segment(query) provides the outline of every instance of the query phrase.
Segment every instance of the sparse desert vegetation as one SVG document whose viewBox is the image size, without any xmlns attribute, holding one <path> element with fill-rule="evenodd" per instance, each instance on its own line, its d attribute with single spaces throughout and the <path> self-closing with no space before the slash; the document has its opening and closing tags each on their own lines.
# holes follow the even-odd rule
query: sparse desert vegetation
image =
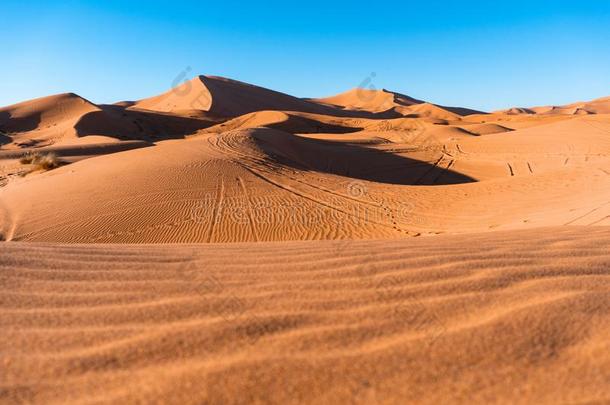
<svg viewBox="0 0 610 405">
<path fill-rule="evenodd" d="M 55 153 L 49 152 L 51 153 L 29 153 L 25 155 L 20 159 L 20 163 L 24 165 L 32 165 L 32 171 L 46 171 L 54 169 L 60 167 L 63 163 L 58 157 Z"/>
</svg>

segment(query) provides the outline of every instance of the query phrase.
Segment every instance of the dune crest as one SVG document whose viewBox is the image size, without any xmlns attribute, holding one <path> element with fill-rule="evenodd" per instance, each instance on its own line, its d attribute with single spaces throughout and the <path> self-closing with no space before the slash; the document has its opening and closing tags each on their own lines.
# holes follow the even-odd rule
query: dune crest
<svg viewBox="0 0 610 405">
<path fill-rule="evenodd" d="M 315 99 L 311 99 L 317 102 L 327 105 L 335 106 L 348 111 L 363 111 L 374 113 L 383 118 L 393 118 L 409 116 L 412 117 L 441 119 L 446 121 L 457 120 L 462 116 L 482 112 L 464 108 L 457 108 L 440 106 L 416 99 L 409 96 L 384 89 L 380 90 L 361 88 L 356 88 L 343 93 L 330 97 Z"/>
<path fill-rule="evenodd" d="M 197 110 L 205 111 L 214 116 L 231 118 L 258 111 L 268 110 L 283 111 L 293 111 L 326 114 L 340 114 L 339 110 L 294 97 L 286 94 L 226 78 L 214 76 L 198 76 L 161 95 L 138 101 L 132 107 L 165 112 Z"/>
<path fill-rule="evenodd" d="M 352 110 L 361 110 L 378 113 L 387 111 L 398 106 L 409 106 L 423 102 L 402 94 L 392 92 L 384 89 L 380 90 L 376 90 L 363 88 L 355 88 L 346 92 L 331 97 L 315 99 L 318 102 L 339 107 L 343 109 Z"/>
<path fill-rule="evenodd" d="M 610 97 L 605 97 L 586 102 L 579 102 L 561 106 L 543 106 L 527 108 L 512 108 L 504 111 L 510 114 L 529 114 L 552 115 L 581 115 L 604 114 L 610 114 Z"/>
<path fill-rule="evenodd" d="M 52 144 L 67 138 L 76 137 L 73 127 L 80 118 L 89 113 L 101 111 L 99 107 L 87 100 L 73 93 L 65 93 L 36 99 L 20 103 L 0 109 L 0 129 L 7 134 L 11 134 L 11 143 L 17 146 L 36 146 Z"/>
</svg>

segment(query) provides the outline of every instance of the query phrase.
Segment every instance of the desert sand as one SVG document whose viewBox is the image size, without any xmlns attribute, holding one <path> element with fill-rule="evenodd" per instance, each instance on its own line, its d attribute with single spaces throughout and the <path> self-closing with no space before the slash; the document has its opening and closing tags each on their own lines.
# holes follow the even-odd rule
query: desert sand
<svg viewBox="0 0 610 405">
<path fill-rule="evenodd" d="M 414 403 L 610 403 L 610 97 L 563 106 L 519 107 L 488 113 L 461 107 L 448 107 L 387 90 L 354 89 L 335 96 L 303 99 L 223 77 L 199 76 L 163 94 L 140 100 L 98 105 L 71 92 L 0 107 L 0 402 L 15 403 Z M 54 165 L 44 166 L 33 156 L 43 156 Z"/>
</svg>

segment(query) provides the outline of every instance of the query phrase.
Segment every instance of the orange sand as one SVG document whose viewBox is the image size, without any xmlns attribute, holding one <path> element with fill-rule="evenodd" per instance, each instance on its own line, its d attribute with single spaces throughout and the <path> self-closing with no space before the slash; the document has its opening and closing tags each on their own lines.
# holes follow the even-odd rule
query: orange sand
<svg viewBox="0 0 610 405">
<path fill-rule="evenodd" d="M 558 107 L 514 108 L 489 114 L 463 108 L 445 107 L 392 92 L 356 89 L 324 99 L 303 99 L 224 78 L 200 76 L 164 94 L 139 101 L 97 105 L 69 92 L 0 108 L 0 241 L 0 339 L 0 402 L 13 403 L 397 403 L 610 403 L 610 264 L 610 98 Z M 54 153 L 63 165 L 49 172 L 19 160 L 27 153 Z"/>
</svg>

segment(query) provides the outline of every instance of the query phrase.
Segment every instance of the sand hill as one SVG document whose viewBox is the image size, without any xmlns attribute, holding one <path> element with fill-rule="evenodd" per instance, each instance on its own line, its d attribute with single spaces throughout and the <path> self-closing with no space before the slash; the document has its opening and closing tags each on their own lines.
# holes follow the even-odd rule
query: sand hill
<svg viewBox="0 0 610 405">
<path fill-rule="evenodd" d="M 408 96 L 386 90 L 375 90 L 363 88 L 354 88 L 344 93 L 325 98 L 315 99 L 318 102 L 339 107 L 343 109 L 352 110 L 360 110 L 372 112 L 385 112 L 397 106 L 409 106 L 422 103 L 423 101 L 417 100 Z"/>
<path fill-rule="evenodd" d="M 602 114 L 610 114 L 610 97 L 606 97 L 587 102 L 579 102 L 561 106 L 545 106 L 526 108 L 513 108 L 504 111 L 510 114 L 530 114 L 553 115 L 579 115 Z"/>
<path fill-rule="evenodd" d="M 341 113 L 337 109 L 331 108 L 285 94 L 234 80 L 213 76 L 199 76 L 176 87 L 161 95 L 138 101 L 132 106 L 137 108 L 167 112 L 200 110 L 208 112 L 212 116 L 232 118 L 249 113 L 263 110 L 292 111 L 326 114 L 332 115 Z"/>
<path fill-rule="evenodd" d="M 379 90 L 360 88 L 355 88 L 344 93 L 330 97 L 317 99 L 312 99 L 316 102 L 337 107 L 350 111 L 364 111 L 374 113 L 386 118 L 392 118 L 408 116 L 410 117 L 429 118 L 434 118 L 446 121 L 450 121 L 459 120 L 460 116 L 479 113 L 482 112 L 465 108 L 446 107 L 436 105 L 412 98 L 403 94 L 390 91 L 385 89 Z"/>
<path fill-rule="evenodd" d="M 123 140 L 147 140 L 151 141 L 183 136 L 214 124 L 211 120 L 204 121 L 188 117 L 132 110 L 128 110 L 119 105 L 96 105 L 73 93 L 66 93 L 28 101 L 0 109 L 0 128 L 9 144 L 2 149 L 18 149 L 56 145 L 68 145 L 104 142 L 113 142 Z"/>
<path fill-rule="evenodd" d="M 65 93 L 24 102 L 11 106 L 0 108 L 0 129 L 12 139 L 10 143 L 17 147 L 26 146 L 43 146 L 76 138 L 75 125 L 80 119 L 88 114 L 97 113 L 101 111 L 99 107 L 85 99 L 73 93 Z"/>
<path fill-rule="evenodd" d="M 138 101 L 99 106 L 70 92 L 0 108 L 0 377 L 1 403 L 393 403 L 609 403 L 610 279 L 607 247 L 610 240 L 610 113 L 607 98 L 555 108 L 512 109 L 490 113 L 440 106 L 393 92 L 356 89 L 330 98 L 303 99 L 225 78 L 199 76 L 162 95 Z M 37 164 L 31 156 L 60 160 L 50 167 Z"/>
</svg>

